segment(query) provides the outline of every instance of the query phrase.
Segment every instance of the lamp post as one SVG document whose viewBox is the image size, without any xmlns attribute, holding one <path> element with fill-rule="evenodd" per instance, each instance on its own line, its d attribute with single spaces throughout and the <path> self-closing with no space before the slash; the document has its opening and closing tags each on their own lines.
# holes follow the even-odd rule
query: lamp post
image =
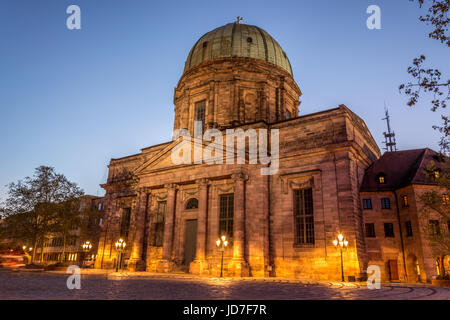
<svg viewBox="0 0 450 320">
<path fill-rule="evenodd" d="M 121 265 L 122 261 L 122 255 L 124 250 L 126 246 L 126 245 L 125 241 L 121 238 L 115 243 L 116 250 L 117 250 L 119 254 L 118 261 L 116 265 L 116 272 L 118 272 L 119 266 L 119 262 Z"/>
<path fill-rule="evenodd" d="M 223 259 L 225 248 L 228 244 L 228 242 L 225 235 L 222 235 L 216 242 L 217 246 L 221 252 L 221 268 L 220 277 L 223 277 Z"/>
<path fill-rule="evenodd" d="M 333 240 L 333 245 L 337 248 L 339 247 L 340 250 L 341 266 L 342 282 L 345 282 L 344 272 L 343 263 L 343 248 L 347 248 L 348 244 L 348 242 L 340 232 L 337 237 L 337 239 Z"/>
<path fill-rule="evenodd" d="M 83 251 L 87 253 L 88 252 L 92 249 L 92 243 L 91 245 L 90 241 L 87 241 L 82 245 Z"/>
<path fill-rule="evenodd" d="M 84 255 L 83 253 L 83 258 L 81 262 L 81 267 L 83 266 L 85 258 L 85 256 L 92 248 L 92 243 L 91 245 L 90 241 L 86 241 L 82 246 L 83 251 Z"/>
</svg>

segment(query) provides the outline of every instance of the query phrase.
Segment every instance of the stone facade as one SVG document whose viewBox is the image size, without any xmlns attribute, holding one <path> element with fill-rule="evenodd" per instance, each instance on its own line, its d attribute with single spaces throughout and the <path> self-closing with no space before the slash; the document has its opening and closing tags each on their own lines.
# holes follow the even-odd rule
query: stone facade
<svg viewBox="0 0 450 320">
<path fill-rule="evenodd" d="M 100 240 L 96 268 L 115 268 L 118 254 L 113 244 L 121 237 L 126 241 L 125 261 L 128 269 L 167 272 L 182 270 L 194 273 L 216 276 L 220 274 L 221 254 L 216 245 L 220 232 L 222 202 L 226 195 L 233 195 L 232 226 L 229 236 L 232 241 L 224 252 L 223 275 L 260 277 L 277 276 L 341 280 L 340 254 L 331 243 L 338 233 L 343 232 L 350 243 L 344 254 L 344 271 L 346 276 L 363 279 L 368 263 L 359 190 L 365 171 L 380 155 L 379 149 L 363 120 L 343 105 L 336 108 L 308 115 L 299 115 L 299 109 L 301 92 L 284 60 L 271 60 L 270 52 L 286 54 L 266 32 L 257 43 L 266 54 L 252 56 L 250 35 L 256 30 L 241 24 L 238 28 L 227 29 L 199 40 L 195 46 L 222 45 L 224 51 L 231 45 L 231 51 L 239 54 L 197 58 L 194 66 L 188 64 L 175 90 L 174 99 L 175 111 L 174 130 L 185 129 L 194 133 L 194 121 L 198 119 L 197 104 L 205 105 L 201 117 L 206 129 L 213 128 L 225 134 L 227 129 L 279 130 L 279 169 L 274 175 L 262 175 L 260 170 L 269 164 L 250 164 L 247 151 L 245 164 L 174 164 L 171 158 L 172 150 L 181 144 L 183 138 L 143 149 L 138 154 L 110 161 L 107 182 L 102 186 L 106 190 L 105 203 L 106 216 Z M 297 240 L 299 228 L 294 219 L 295 196 L 302 190 L 311 190 L 313 219 L 312 236 L 306 243 Z M 196 199 L 198 204 L 192 208 L 187 205 L 191 199 Z M 231 31 L 230 41 L 221 36 Z M 232 48 L 238 43 L 243 46 L 237 51 Z M 200 146 L 205 147 L 208 143 L 201 141 Z M 269 49 L 268 44 L 275 46 L 275 50 Z M 164 218 L 159 214 L 164 210 Z"/>
</svg>

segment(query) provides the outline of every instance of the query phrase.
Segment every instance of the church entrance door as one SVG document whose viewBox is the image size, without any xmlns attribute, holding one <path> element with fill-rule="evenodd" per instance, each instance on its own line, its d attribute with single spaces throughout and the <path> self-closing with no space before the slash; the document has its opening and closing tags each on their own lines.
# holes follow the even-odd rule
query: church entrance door
<svg viewBox="0 0 450 320">
<path fill-rule="evenodd" d="M 188 266 L 195 258 L 196 251 L 197 231 L 197 221 L 198 220 L 195 219 L 191 220 L 186 220 L 185 226 L 185 230 L 184 253 L 184 264 Z"/>
</svg>

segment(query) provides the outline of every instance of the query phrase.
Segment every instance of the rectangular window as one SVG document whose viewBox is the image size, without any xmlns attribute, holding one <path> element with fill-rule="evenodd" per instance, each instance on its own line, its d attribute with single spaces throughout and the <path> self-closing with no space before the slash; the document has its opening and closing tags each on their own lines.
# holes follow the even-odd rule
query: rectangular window
<svg viewBox="0 0 450 320">
<path fill-rule="evenodd" d="M 363 208 L 366 209 L 372 209 L 372 204 L 371 199 L 363 199 Z"/>
<path fill-rule="evenodd" d="M 234 194 L 226 194 L 220 196 L 220 205 L 219 228 L 219 236 L 225 235 L 230 241 L 233 237 L 233 230 L 234 208 Z"/>
<path fill-rule="evenodd" d="M 429 220 L 430 231 L 431 235 L 438 235 L 440 234 L 440 230 L 439 221 L 437 220 Z"/>
<path fill-rule="evenodd" d="M 314 244 L 315 240 L 314 235 L 314 227 L 313 208 L 312 189 L 308 188 L 310 189 L 294 190 L 294 216 L 295 238 L 295 244 Z"/>
<path fill-rule="evenodd" d="M 384 227 L 385 237 L 392 237 L 396 236 L 394 234 L 394 230 L 393 223 L 384 223 Z"/>
<path fill-rule="evenodd" d="M 412 226 L 411 221 L 406 221 L 405 225 L 406 229 L 406 236 L 408 237 L 412 237 L 413 235 Z"/>
<path fill-rule="evenodd" d="M 157 204 L 157 211 L 155 217 L 155 234 L 153 240 L 153 245 L 158 247 L 162 247 L 163 246 L 164 238 L 164 226 L 165 222 L 166 206 L 167 205 L 166 201 L 159 201 Z"/>
<path fill-rule="evenodd" d="M 371 238 L 376 238 L 375 231 L 374 223 L 366 223 L 365 226 L 365 233 L 366 237 Z"/>
<path fill-rule="evenodd" d="M 121 237 L 127 238 L 129 230 L 131 213 L 131 208 L 124 208 L 122 211 L 121 225 L 120 234 Z"/>
<path fill-rule="evenodd" d="M 205 130 L 205 114 L 206 104 L 205 100 L 201 100 L 203 101 L 196 102 L 195 105 L 195 121 L 201 121 L 202 123 L 202 132 L 206 131 Z"/>
<path fill-rule="evenodd" d="M 382 209 L 390 209 L 390 199 L 388 198 L 382 198 L 381 201 L 381 205 Z"/>
<path fill-rule="evenodd" d="M 403 196 L 402 197 L 402 204 L 404 208 L 409 207 L 408 197 L 405 195 Z"/>
</svg>

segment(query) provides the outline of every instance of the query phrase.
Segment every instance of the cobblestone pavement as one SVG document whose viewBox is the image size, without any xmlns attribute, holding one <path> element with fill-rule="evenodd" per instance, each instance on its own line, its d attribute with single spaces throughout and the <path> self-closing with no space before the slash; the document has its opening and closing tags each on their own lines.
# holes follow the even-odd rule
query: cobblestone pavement
<svg viewBox="0 0 450 320">
<path fill-rule="evenodd" d="M 156 299 L 176 299 L 197 300 L 232 299 L 236 300 L 247 299 L 251 300 L 278 299 L 286 300 L 349 299 L 404 300 L 417 299 L 450 300 L 450 288 L 443 288 L 419 285 L 397 284 L 384 284 L 380 290 L 369 290 L 364 284 L 346 283 L 296 281 L 273 279 L 226 279 L 193 277 L 178 275 L 154 275 L 148 274 L 132 275 L 111 273 L 107 274 L 83 274 L 81 280 L 81 290 L 69 290 L 65 284 L 69 275 L 62 273 L 38 272 L 14 272 L 2 270 L 0 274 L 0 299 Z"/>
</svg>

